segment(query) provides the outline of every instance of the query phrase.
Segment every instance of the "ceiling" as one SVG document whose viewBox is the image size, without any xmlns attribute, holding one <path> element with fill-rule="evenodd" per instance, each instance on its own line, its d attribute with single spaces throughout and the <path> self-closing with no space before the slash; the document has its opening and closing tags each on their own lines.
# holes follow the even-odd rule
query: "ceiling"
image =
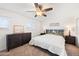
<svg viewBox="0 0 79 59">
<path fill-rule="evenodd" d="M 0 12 L 1 10 L 8 11 L 8 12 L 13 12 L 14 13 L 14 12 L 19 14 L 21 14 L 26 16 L 27 15 L 29 17 L 29 14 L 31 17 L 33 17 L 33 15 L 35 15 L 35 12 L 25 12 L 25 11 L 34 11 L 36 9 L 34 8 L 34 4 L 33 3 L 0 3 Z M 51 14 L 48 14 L 48 16 L 51 16 L 52 15 L 52 16 L 55 15 L 53 13 L 61 14 L 59 13 L 58 12 L 62 12 L 62 13 L 65 12 L 65 8 L 67 12 L 67 10 L 70 12 L 70 11 L 74 11 L 75 14 L 74 8 L 75 10 L 79 10 L 78 6 L 79 7 L 79 4 L 76 3 L 71 3 L 71 4 L 70 3 L 69 4 L 68 3 L 38 3 L 40 4 L 43 5 L 43 8 L 49 8 L 49 7 L 52 7 L 54 10 L 49 12 Z M 70 11 L 69 10 L 70 9 Z M 71 9 L 73 9 L 71 10 Z M 59 11 L 57 12 L 57 11 Z M 62 12 L 62 11 L 64 11 Z"/>
<path fill-rule="evenodd" d="M 16 12 L 24 14 L 28 13 L 28 12 L 24 12 L 27 11 L 34 11 L 35 10 L 34 5 L 33 3 L 0 3 L 0 9 L 5 10 L 11 12 Z M 50 3 L 42 3 L 41 6 L 42 4 L 44 8 L 51 7 L 52 7 L 52 4 Z M 30 12 L 29 12 L 29 14 L 32 13 Z M 32 12 L 33 13 L 35 12 Z"/>
<path fill-rule="evenodd" d="M 33 4 L 29 3 L 0 3 L 0 8 L 3 8 L 8 10 L 19 11 L 23 11 L 29 9 L 33 9 Z"/>
</svg>

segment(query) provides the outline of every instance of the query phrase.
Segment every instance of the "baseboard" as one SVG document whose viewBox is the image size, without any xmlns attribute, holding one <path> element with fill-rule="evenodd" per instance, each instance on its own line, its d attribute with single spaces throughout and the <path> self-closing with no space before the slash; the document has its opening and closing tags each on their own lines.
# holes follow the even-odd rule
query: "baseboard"
<svg viewBox="0 0 79 59">
<path fill-rule="evenodd" d="M 1 52 L 7 51 L 7 49 L 4 49 L 0 51 Z"/>
</svg>

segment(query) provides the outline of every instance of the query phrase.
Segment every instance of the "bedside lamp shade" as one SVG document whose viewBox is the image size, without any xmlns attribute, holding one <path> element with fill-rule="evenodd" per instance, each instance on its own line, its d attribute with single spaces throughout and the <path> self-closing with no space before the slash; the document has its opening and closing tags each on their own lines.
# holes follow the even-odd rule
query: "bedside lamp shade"
<svg viewBox="0 0 79 59">
<path fill-rule="evenodd" d="M 71 26 L 67 26 L 68 30 L 68 34 L 70 37 L 71 33 Z"/>
<path fill-rule="evenodd" d="M 72 28 L 71 26 L 66 26 L 65 32 L 64 35 L 69 35 L 70 37 Z"/>
</svg>

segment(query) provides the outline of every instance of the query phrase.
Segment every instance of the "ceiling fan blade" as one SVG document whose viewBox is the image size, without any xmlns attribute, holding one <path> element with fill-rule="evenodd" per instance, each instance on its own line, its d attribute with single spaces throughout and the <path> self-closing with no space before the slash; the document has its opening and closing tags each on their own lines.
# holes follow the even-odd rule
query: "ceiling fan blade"
<svg viewBox="0 0 79 59">
<path fill-rule="evenodd" d="M 36 12 L 34 11 L 24 11 L 27 12 Z"/>
<path fill-rule="evenodd" d="M 39 3 L 34 3 L 34 4 L 36 8 L 36 9 L 41 10 L 42 10 L 42 5 L 37 4 Z"/>
<path fill-rule="evenodd" d="M 38 8 L 39 7 L 38 3 L 34 3 L 35 7 Z"/>
<path fill-rule="evenodd" d="M 42 10 L 45 12 L 53 10 L 53 8 L 48 8 L 46 9 Z"/>
<path fill-rule="evenodd" d="M 36 17 L 37 17 L 37 15 L 33 16 Z"/>
<path fill-rule="evenodd" d="M 42 5 L 39 5 L 39 9 L 42 10 L 43 6 L 42 8 Z"/>
<path fill-rule="evenodd" d="M 46 17 L 48 16 L 45 14 L 41 14 Z"/>
<path fill-rule="evenodd" d="M 24 10 L 24 12 L 37 12 L 33 9 L 27 9 L 29 10 Z"/>
</svg>

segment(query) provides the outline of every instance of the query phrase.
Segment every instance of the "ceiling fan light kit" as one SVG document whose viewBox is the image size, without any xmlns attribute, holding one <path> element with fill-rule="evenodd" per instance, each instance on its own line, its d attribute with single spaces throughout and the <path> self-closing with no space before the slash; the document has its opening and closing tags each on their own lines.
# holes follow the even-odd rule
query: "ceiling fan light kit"
<svg viewBox="0 0 79 59">
<path fill-rule="evenodd" d="M 35 13 L 39 16 L 42 16 L 42 12 L 38 12 L 38 11 Z"/>
</svg>

